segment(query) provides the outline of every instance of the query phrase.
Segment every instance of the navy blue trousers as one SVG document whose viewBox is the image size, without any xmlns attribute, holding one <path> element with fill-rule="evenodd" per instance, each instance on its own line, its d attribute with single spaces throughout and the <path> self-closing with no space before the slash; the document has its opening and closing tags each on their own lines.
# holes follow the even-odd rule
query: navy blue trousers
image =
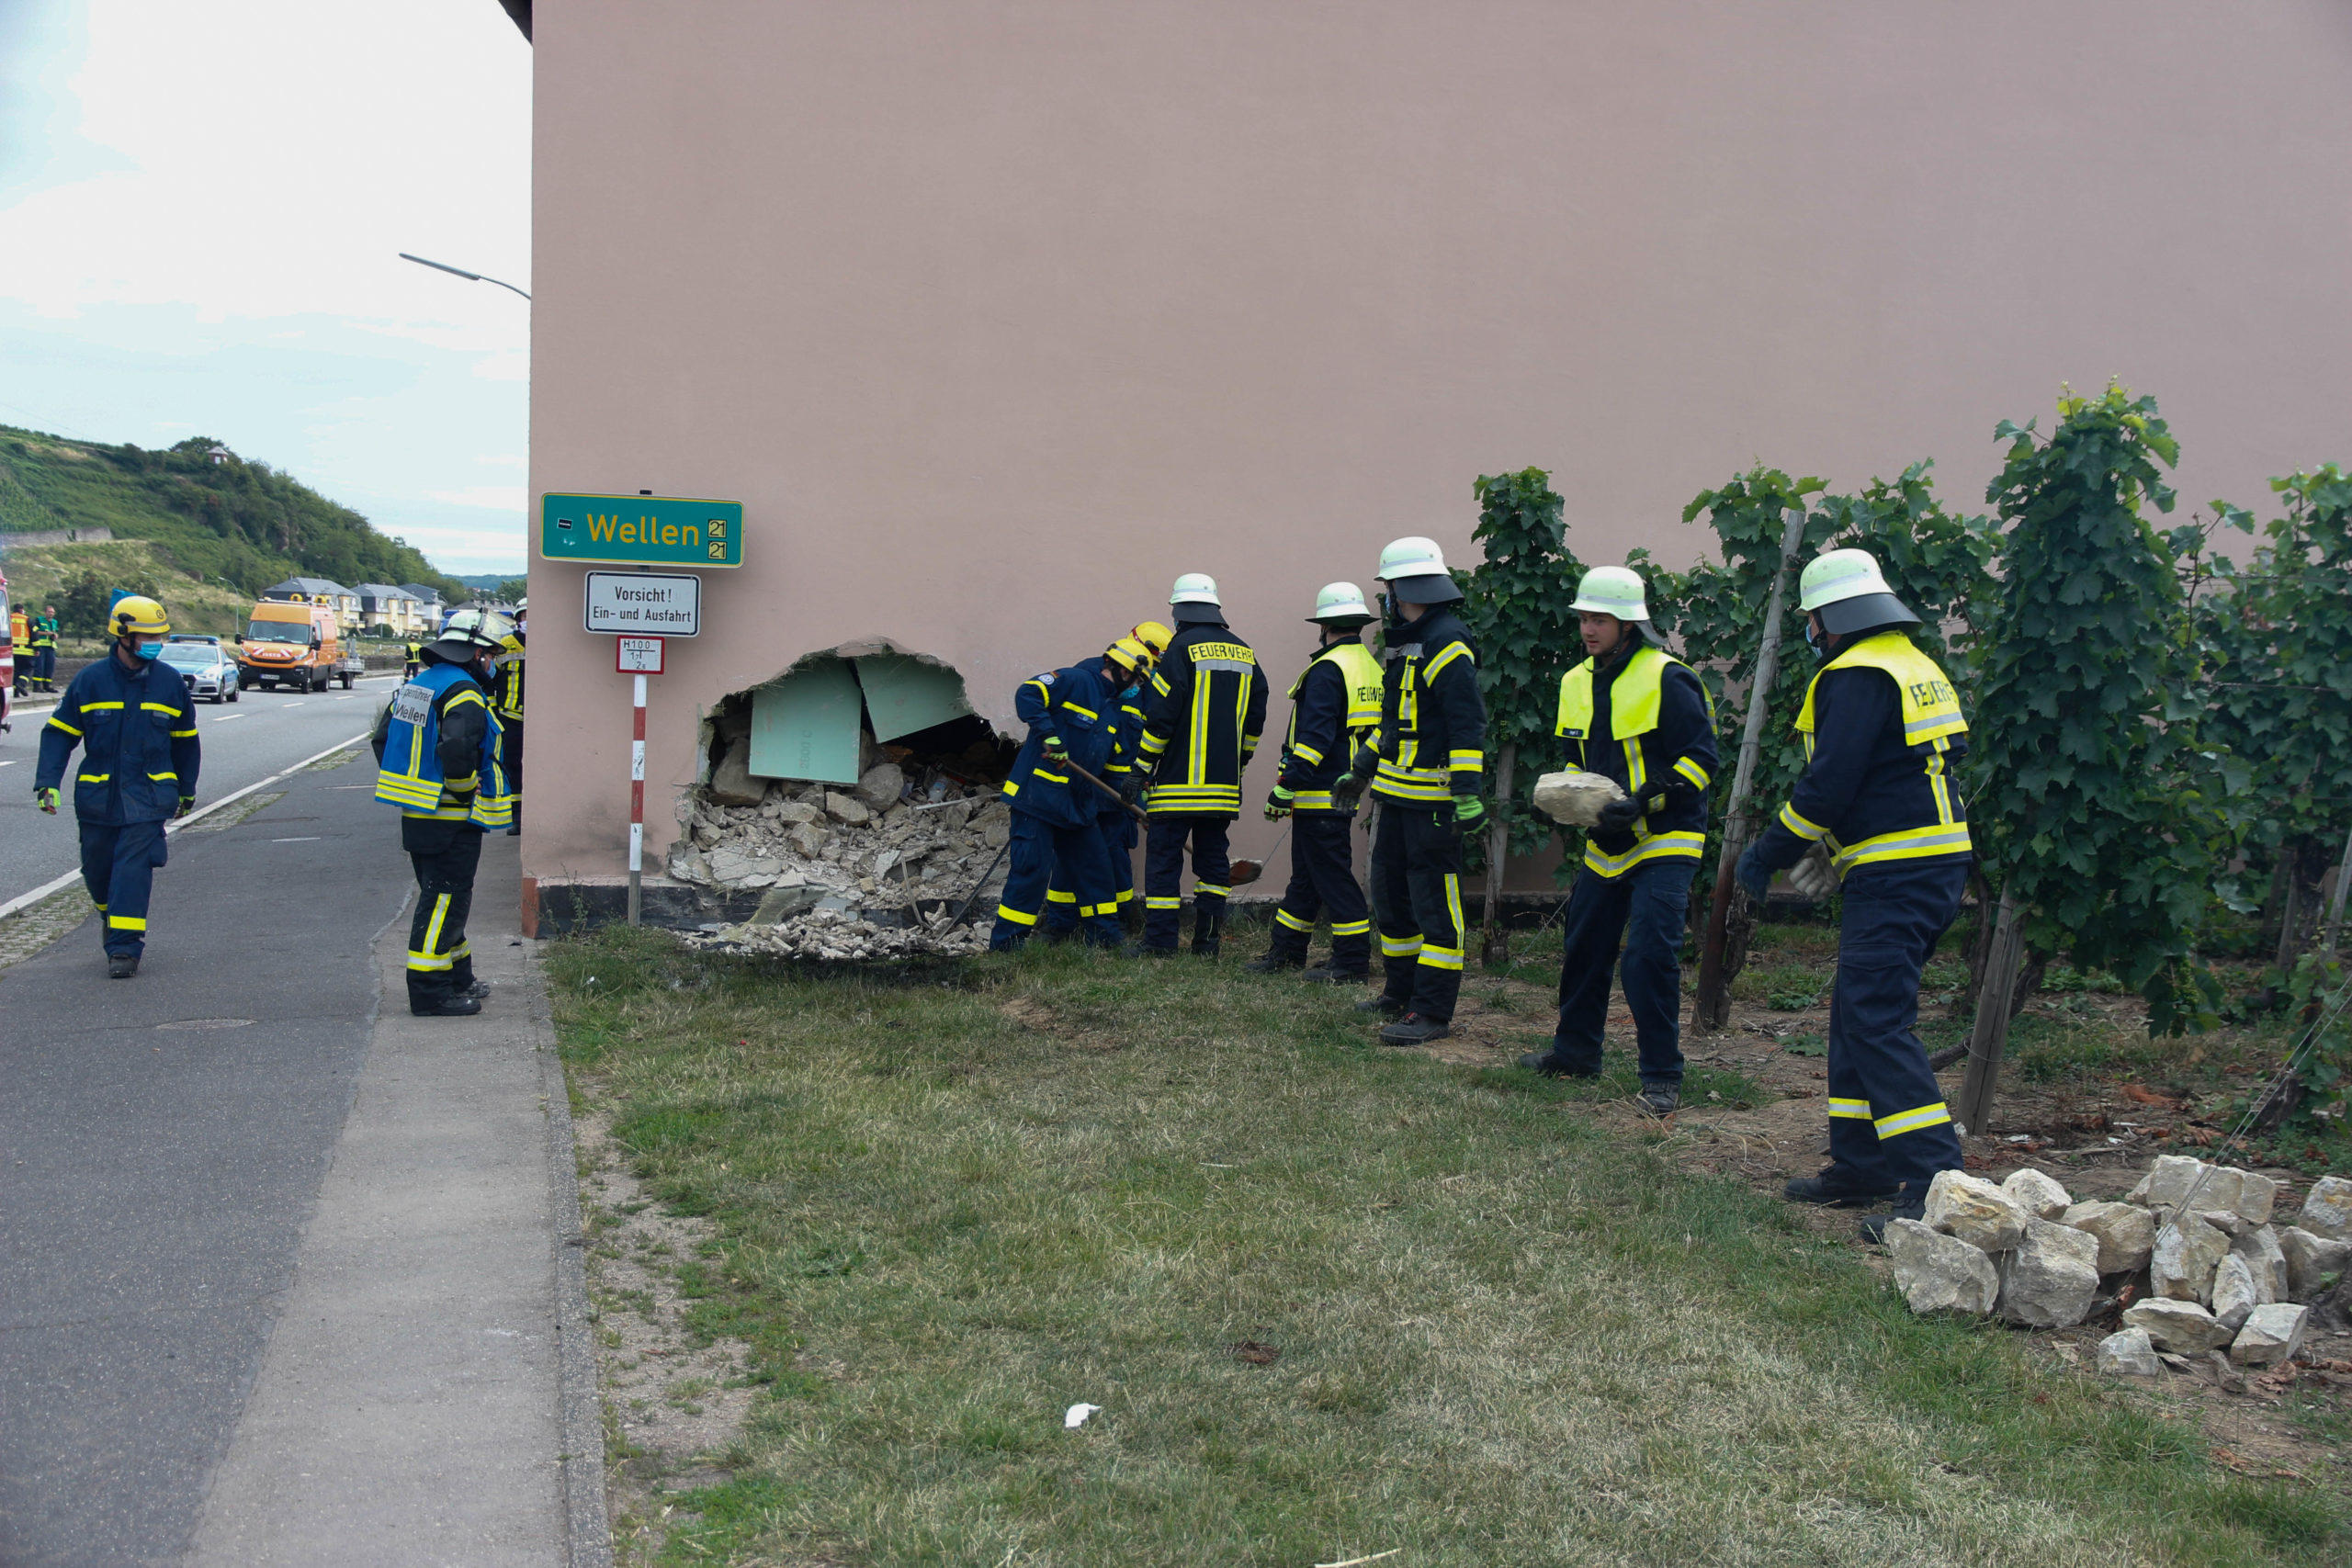
<svg viewBox="0 0 2352 1568">
<path fill-rule="evenodd" d="M 1102 835 L 1095 821 L 1075 828 L 1050 825 L 1017 809 L 1012 813 L 1009 847 L 1010 865 L 989 943 L 992 952 L 1020 947 L 1038 923 L 1057 870 L 1069 880 L 1077 922 L 1090 945 L 1117 946 L 1123 940 Z"/>
<path fill-rule="evenodd" d="M 137 957 L 142 953 L 154 871 L 166 863 L 168 844 L 163 820 L 113 826 L 81 823 L 80 835 L 83 879 L 94 903 L 104 917 L 103 938 L 105 950 L 109 955 Z"/>
<path fill-rule="evenodd" d="M 1168 814 L 1151 816 L 1147 829 L 1145 877 L 1146 912 L 1144 945 L 1148 949 L 1173 952 L 1179 945 L 1182 876 L 1188 842 L 1191 850 L 1196 915 L 1222 917 L 1229 892 L 1230 866 L 1228 835 L 1233 818 L 1223 815 Z"/>
<path fill-rule="evenodd" d="M 1679 1048 L 1679 954 L 1688 913 L 1689 893 L 1699 863 L 1693 857 L 1677 856 L 1648 861 L 1612 879 L 1585 868 L 1574 886 L 1564 921 L 1564 960 L 1558 988 L 1559 1016 L 1550 1055 L 1567 1072 L 1597 1074 L 1601 1070 L 1605 1022 L 1612 975 L 1617 975 L 1635 1025 L 1640 1080 L 1645 1086 L 1679 1086 L 1685 1063 Z"/>
<path fill-rule="evenodd" d="M 1277 911 L 1268 955 L 1287 961 L 1304 962 L 1318 915 L 1329 914 L 1332 934 L 1330 967 L 1337 973 L 1360 976 L 1369 976 L 1371 923 L 1365 897 L 1353 874 L 1350 833 L 1356 818 L 1351 812 L 1316 810 L 1297 812 L 1291 818 L 1292 876 Z"/>
<path fill-rule="evenodd" d="M 1827 1064 L 1832 1160 L 1881 1185 L 1930 1182 L 1938 1171 L 1962 1168 L 1962 1149 L 1924 1046 L 1915 1032 L 1922 967 L 1958 911 L 1972 860 L 1965 855 L 1928 861 L 1886 863 L 1857 868 L 1844 878 L 1838 957 L 1829 1027 Z"/>
<path fill-rule="evenodd" d="M 1417 1015 L 1439 1022 L 1451 1022 L 1463 976 L 1466 925 L 1461 903 L 1462 843 L 1453 828 L 1453 807 L 1430 810 L 1383 798 L 1371 863 L 1372 901 L 1381 933 L 1385 976 L 1383 995 Z"/>
<path fill-rule="evenodd" d="M 1106 810 L 1097 822 L 1104 848 L 1114 913 L 1122 914 L 1134 897 L 1132 852 L 1137 838 L 1136 820 L 1124 810 Z M 1058 937 L 1075 932 L 1079 925 L 1079 903 L 1074 887 L 1057 862 L 1051 880 L 1042 922 L 1046 930 Z"/>
</svg>

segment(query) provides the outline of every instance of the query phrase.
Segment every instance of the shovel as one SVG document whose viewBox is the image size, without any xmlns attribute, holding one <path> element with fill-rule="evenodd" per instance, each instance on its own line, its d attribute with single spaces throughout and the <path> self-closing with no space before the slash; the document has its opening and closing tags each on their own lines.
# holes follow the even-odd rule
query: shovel
<svg viewBox="0 0 2352 1568">
<path fill-rule="evenodd" d="M 1125 800 L 1116 789 L 1073 762 L 1066 760 L 1058 764 L 1119 802 L 1122 807 L 1138 822 L 1148 821 L 1147 814 L 1139 807 Z M 1262 874 L 1262 863 L 1246 859 L 1230 862 L 1228 886 L 1243 886 L 1257 881 Z"/>
</svg>

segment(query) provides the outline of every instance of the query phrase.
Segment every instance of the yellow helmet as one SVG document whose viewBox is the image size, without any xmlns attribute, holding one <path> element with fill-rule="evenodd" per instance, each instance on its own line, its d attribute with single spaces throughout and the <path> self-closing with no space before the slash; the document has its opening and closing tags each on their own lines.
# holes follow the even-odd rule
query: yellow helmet
<svg viewBox="0 0 2352 1568">
<path fill-rule="evenodd" d="M 1174 635 L 1170 627 L 1156 621 L 1146 621 L 1134 627 L 1129 636 L 1148 649 L 1154 662 L 1166 651 Z"/>
<path fill-rule="evenodd" d="M 170 624 L 163 607 L 156 600 L 144 595 L 130 594 L 116 602 L 109 613 L 108 623 L 111 636 L 119 638 L 127 636 L 162 636 L 170 632 Z"/>
<path fill-rule="evenodd" d="M 1132 673 L 1139 672 L 1149 669 L 1153 662 L 1151 652 L 1142 642 L 1132 637 L 1123 637 L 1113 643 L 1106 650 L 1105 657 Z"/>
</svg>

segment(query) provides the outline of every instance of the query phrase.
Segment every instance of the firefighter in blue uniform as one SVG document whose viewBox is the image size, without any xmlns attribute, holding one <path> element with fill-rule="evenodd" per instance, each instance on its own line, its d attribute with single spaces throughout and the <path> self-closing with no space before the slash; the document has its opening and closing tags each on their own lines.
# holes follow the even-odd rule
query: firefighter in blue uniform
<svg viewBox="0 0 2352 1568">
<path fill-rule="evenodd" d="M 1015 713 L 1030 728 L 1003 790 L 1011 801 L 1010 864 L 989 943 L 992 952 L 1018 948 L 1037 926 L 1057 868 L 1069 885 L 1077 927 L 1088 944 L 1117 948 L 1123 942 L 1103 835 L 1096 823 L 1102 808 L 1117 803 L 1071 771 L 1072 765 L 1102 779 L 1116 759 L 1118 693 L 1126 685 L 1126 671 L 1113 650 L 1098 659 L 1034 676 L 1016 689 Z"/>
<path fill-rule="evenodd" d="M 1920 619 L 1890 591 L 1873 558 L 1858 548 L 1826 551 L 1804 570 L 1800 584 L 1809 642 L 1824 659 L 1796 720 L 1809 762 L 1773 824 L 1742 856 L 1736 874 L 1752 898 L 1762 899 L 1774 872 L 1793 866 L 1820 845 L 1844 883 L 1838 954 L 1828 1036 L 1830 1163 L 1819 1174 L 1788 1183 L 1790 1201 L 1882 1210 L 1862 1221 L 1863 1235 L 1876 1241 L 1892 1217 L 1921 1218 L 1927 1190 L 1937 1172 L 1962 1168 L 1962 1150 L 1943 1096 L 1915 1029 L 1922 966 L 1956 915 L 1973 859 L 1970 834 L 1950 765 L 1965 748 L 1967 725 L 1945 672 L 1909 639 Z"/>
<path fill-rule="evenodd" d="M 410 855 L 419 889 L 408 946 L 406 977 L 411 1013 L 417 1016 L 469 1016 L 479 1012 L 489 987 L 475 978 L 466 929 L 484 833 L 507 827 L 512 808 L 503 768 L 501 728 L 492 703 L 488 664 L 514 630 L 503 613 L 467 610 L 451 615 L 436 639 L 424 649 L 417 676 L 400 687 L 378 721 L 371 741 L 380 767 L 374 799 L 401 807 L 402 847 Z"/>
<path fill-rule="evenodd" d="M 185 678 L 158 658 L 170 627 L 163 607 L 151 597 L 129 594 L 109 610 L 110 655 L 76 673 L 41 731 L 34 793 L 42 812 L 56 814 L 68 758 L 78 744 L 84 756 L 74 779 L 74 806 L 80 830 L 83 879 L 103 920 L 103 938 L 110 978 L 134 976 L 142 955 L 153 872 L 167 863 L 166 821 L 187 814 L 193 806 L 201 757 L 193 707 Z"/>
<path fill-rule="evenodd" d="M 1374 618 L 1355 584 L 1335 581 L 1320 590 L 1310 622 L 1321 628 L 1318 651 L 1289 691 L 1294 711 L 1265 813 L 1269 820 L 1291 819 L 1292 875 L 1279 906 L 1267 954 L 1245 967 L 1259 974 L 1305 968 L 1305 978 L 1323 984 L 1362 981 L 1370 976 L 1370 914 L 1353 870 L 1350 838 L 1357 797 L 1334 795 L 1333 784 L 1347 772 L 1352 756 L 1378 728 L 1383 678 L 1380 664 L 1362 642 L 1361 630 Z M 1331 922 L 1332 943 L 1329 964 L 1306 970 L 1308 946 L 1317 918 L 1327 913 Z"/>
<path fill-rule="evenodd" d="M 1170 598 L 1177 632 L 1155 671 L 1140 747 L 1147 815 L 1145 953 L 1162 957 L 1178 952 L 1181 919 L 1181 880 L 1188 842 L 1195 882 L 1193 953 L 1205 958 L 1217 955 L 1230 887 L 1229 828 L 1240 810 L 1240 777 L 1259 743 L 1270 687 L 1251 649 L 1227 626 L 1216 582 L 1204 573 L 1179 576 Z"/>
<path fill-rule="evenodd" d="M 521 835 L 526 670 L 526 598 L 518 601 L 513 632 L 502 646 L 495 668 L 494 706 L 502 731 L 502 763 L 513 803 L 508 835 Z"/>
<path fill-rule="evenodd" d="M 1647 614 L 1645 583 L 1624 567 L 1600 567 L 1586 573 L 1573 603 L 1588 657 L 1562 677 L 1556 728 L 1566 766 L 1607 776 L 1623 788 L 1627 797 L 1603 807 L 1588 838 L 1582 868 L 1566 908 L 1557 1028 L 1549 1052 L 1521 1057 L 1521 1065 L 1555 1077 L 1594 1077 L 1601 1071 L 1607 999 L 1623 941 L 1622 987 L 1636 1029 L 1641 1104 L 1658 1116 L 1677 1109 L 1684 1063 L 1679 1048 L 1679 957 L 1692 882 L 1705 842 L 1708 788 L 1717 762 L 1712 701 L 1695 672 L 1668 653 Z"/>
<path fill-rule="evenodd" d="M 1133 851 L 1137 840 L 1136 822 L 1124 804 L 1136 798 L 1135 759 L 1144 716 L 1143 702 L 1156 655 L 1133 633 L 1115 641 L 1103 657 L 1112 680 L 1120 682 L 1110 721 L 1114 732 L 1111 758 L 1098 776 L 1120 793 L 1121 804 L 1114 805 L 1105 798 L 1098 805 L 1097 829 L 1103 840 L 1114 912 L 1125 931 L 1133 901 Z M 1049 942 L 1064 941 L 1079 930 L 1079 902 L 1069 877 L 1056 864 L 1041 923 Z"/>
<path fill-rule="evenodd" d="M 1358 752 L 1340 786 L 1345 793 L 1365 779 L 1381 809 L 1372 860 L 1373 902 L 1385 960 L 1382 993 L 1357 1005 L 1363 1010 L 1393 1016 L 1379 1036 L 1385 1044 L 1416 1045 L 1448 1035 L 1462 977 L 1465 928 L 1460 895 L 1464 840 L 1483 823 L 1482 783 L 1487 715 L 1476 680 L 1476 656 L 1466 629 L 1450 606 L 1462 598 L 1433 540 L 1414 536 L 1393 542 L 1382 553 L 1379 578 L 1388 588 L 1382 715 L 1374 742 Z"/>
</svg>

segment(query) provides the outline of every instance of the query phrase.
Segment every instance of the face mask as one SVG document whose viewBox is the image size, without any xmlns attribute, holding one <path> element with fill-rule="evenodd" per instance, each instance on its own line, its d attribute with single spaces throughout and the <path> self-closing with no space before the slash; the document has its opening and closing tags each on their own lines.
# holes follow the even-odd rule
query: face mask
<svg viewBox="0 0 2352 1568">
<path fill-rule="evenodd" d="M 164 645 L 161 639 L 150 641 L 142 640 L 138 644 L 136 651 L 139 658 L 144 660 L 153 660 L 159 657 L 161 651 Z"/>
<path fill-rule="evenodd" d="M 1826 649 L 1823 641 L 1812 622 L 1809 619 L 1804 627 L 1804 640 L 1817 659 L 1826 657 Z"/>
</svg>

